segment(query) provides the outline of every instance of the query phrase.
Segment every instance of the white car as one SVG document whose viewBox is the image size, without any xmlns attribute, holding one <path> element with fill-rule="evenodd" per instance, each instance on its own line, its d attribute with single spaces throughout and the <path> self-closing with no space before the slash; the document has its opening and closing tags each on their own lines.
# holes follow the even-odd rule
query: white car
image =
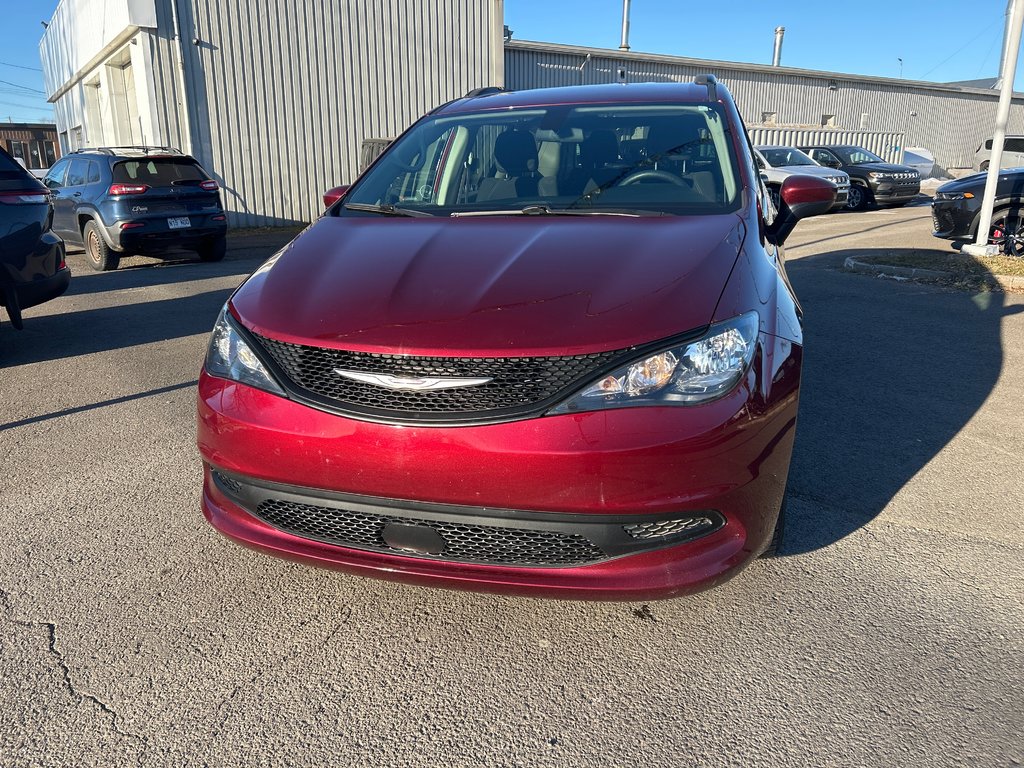
<svg viewBox="0 0 1024 768">
<path fill-rule="evenodd" d="M 850 184 L 849 175 L 842 171 L 822 166 L 795 147 L 783 146 L 757 146 L 754 151 L 756 161 L 776 208 L 779 203 L 779 190 L 784 179 L 791 175 L 809 175 L 827 179 L 838 186 L 835 204 L 832 211 L 846 206 Z"/>
</svg>

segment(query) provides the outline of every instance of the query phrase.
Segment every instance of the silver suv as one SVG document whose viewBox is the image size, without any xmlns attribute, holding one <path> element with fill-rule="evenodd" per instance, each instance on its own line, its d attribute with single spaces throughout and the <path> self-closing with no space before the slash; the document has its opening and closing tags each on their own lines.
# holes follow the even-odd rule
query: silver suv
<svg viewBox="0 0 1024 768">
<path fill-rule="evenodd" d="M 1003 152 L 1000 163 L 1001 168 L 1012 168 L 1024 166 L 1024 135 L 1006 135 Z M 983 142 L 976 151 L 974 159 L 974 168 L 979 171 L 987 171 L 991 154 L 993 139 L 990 137 Z"/>
<path fill-rule="evenodd" d="M 773 202 L 778 209 L 779 203 L 779 190 L 784 180 L 791 175 L 808 175 L 824 178 L 836 184 L 838 188 L 834 210 L 846 206 L 850 185 L 849 174 L 839 170 L 821 166 L 798 148 L 786 146 L 761 146 L 755 147 L 755 158 L 760 172 L 764 178 Z"/>
</svg>

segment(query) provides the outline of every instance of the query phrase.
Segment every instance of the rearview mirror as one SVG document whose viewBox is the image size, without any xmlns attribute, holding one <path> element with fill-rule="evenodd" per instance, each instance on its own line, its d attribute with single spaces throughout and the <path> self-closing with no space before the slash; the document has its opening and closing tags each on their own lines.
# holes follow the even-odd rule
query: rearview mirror
<svg viewBox="0 0 1024 768">
<path fill-rule="evenodd" d="M 342 185 L 332 188 L 324 193 L 322 198 L 326 209 L 334 205 L 337 201 L 344 197 L 351 185 Z"/>
<path fill-rule="evenodd" d="M 803 175 L 791 175 L 784 180 L 779 191 L 780 206 L 776 218 L 767 228 L 766 233 L 768 240 L 776 245 L 782 245 L 800 219 L 827 213 L 835 203 L 837 188 L 835 184 L 823 178 Z"/>
</svg>

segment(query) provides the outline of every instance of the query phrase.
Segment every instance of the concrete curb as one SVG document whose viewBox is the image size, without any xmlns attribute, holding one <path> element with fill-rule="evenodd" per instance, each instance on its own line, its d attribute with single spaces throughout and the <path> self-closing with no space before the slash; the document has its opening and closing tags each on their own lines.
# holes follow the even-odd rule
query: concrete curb
<svg viewBox="0 0 1024 768">
<path fill-rule="evenodd" d="M 953 273 L 932 269 L 904 267 L 884 264 L 873 264 L 860 261 L 853 257 L 848 257 L 844 260 L 843 267 L 846 271 L 877 276 L 886 276 L 898 279 L 927 281 L 950 280 L 956 277 Z M 989 275 L 982 279 L 988 285 L 1001 288 L 1006 291 L 1019 292 L 1024 292 L 1024 277 L 1020 276 L 994 275 Z"/>
</svg>

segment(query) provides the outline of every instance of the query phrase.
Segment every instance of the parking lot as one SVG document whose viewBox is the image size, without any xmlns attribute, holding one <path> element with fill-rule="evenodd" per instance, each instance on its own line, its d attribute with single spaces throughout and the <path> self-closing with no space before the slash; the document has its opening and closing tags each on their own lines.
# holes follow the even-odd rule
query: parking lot
<svg viewBox="0 0 1024 768">
<path fill-rule="evenodd" d="M 758 562 L 723 586 L 693 597 L 649 604 L 571 603 L 422 589 L 315 570 L 245 550 L 218 536 L 199 513 L 201 467 L 195 444 L 195 386 L 210 329 L 229 292 L 283 240 L 276 232 L 235 236 L 222 263 L 137 259 L 110 273 L 90 273 L 80 253 L 68 256 L 75 275 L 67 295 L 27 312 L 24 332 L 0 327 L 0 523 L 7 539 L 0 556 L 0 760 L 3 766 L 362 765 L 413 766 L 1012 766 L 1024 763 L 1024 558 L 1022 467 L 1024 463 L 1024 296 L 976 293 L 842 272 L 843 258 L 920 247 L 947 253 L 949 244 L 931 239 L 927 205 L 899 209 L 834 214 L 801 223 L 788 245 L 790 275 L 806 311 L 804 381 L 783 557 Z"/>
</svg>

